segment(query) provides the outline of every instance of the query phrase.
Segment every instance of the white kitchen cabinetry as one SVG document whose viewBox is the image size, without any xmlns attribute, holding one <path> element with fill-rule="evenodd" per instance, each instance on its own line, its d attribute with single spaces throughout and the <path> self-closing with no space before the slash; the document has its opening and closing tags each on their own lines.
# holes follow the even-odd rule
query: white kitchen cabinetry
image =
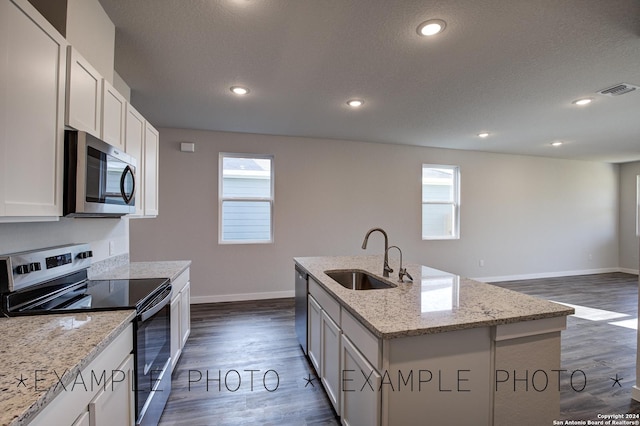
<svg viewBox="0 0 640 426">
<path fill-rule="evenodd" d="M 67 70 L 67 86 L 66 107 L 65 124 L 77 130 L 85 131 L 91 134 L 97 138 L 101 138 L 102 108 L 102 77 L 81 54 L 69 45 L 68 65 Z"/>
<path fill-rule="evenodd" d="M 91 426 L 90 419 L 90 415 L 88 411 L 89 410 L 87 410 L 77 418 L 75 422 L 71 425 L 74 426 Z"/>
<path fill-rule="evenodd" d="M 340 328 L 324 310 L 322 313 L 322 341 L 321 348 L 322 352 L 321 359 L 321 380 L 328 396 L 337 413 L 340 413 L 340 384 L 341 378 L 340 359 L 341 341 L 342 333 Z"/>
<path fill-rule="evenodd" d="M 76 375 L 74 381 L 66 386 L 64 390 L 49 403 L 31 422 L 29 426 L 70 425 L 96 426 L 111 425 L 133 426 L 135 422 L 133 359 L 133 325 L 131 324 L 119 335 L 86 367 Z"/>
<path fill-rule="evenodd" d="M 321 341 L 322 319 L 322 312 L 321 308 L 314 298 L 309 294 L 308 301 L 308 356 L 318 376 L 321 377 Z"/>
<path fill-rule="evenodd" d="M 347 337 L 343 335 L 342 340 L 342 347 L 341 360 L 343 376 L 342 402 L 341 418 L 344 425 L 351 426 L 371 426 L 380 424 L 381 400 L 381 376 L 358 350 Z"/>
<path fill-rule="evenodd" d="M 340 327 L 341 309 L 338 303 L 328 293 L 324 291 L 314 279 L 309 277 L 309 308 L 308 312 L 310 325 L 309 336 L 309 354 L 328 396 L 337 413 L 340 413 L 341 400 L 340 396 L 341 368 L 340 356 L 342 331 Z"/>
<path fill-rule="evenodd" d="M 125 149 L 126 153 L 132 156 L 136 159 L 136 184 L 137 192 L 135 195 L 136 209 L 135 216 L 142 217 L 144 214 L 144 159 L 143 157 L 144 141 L 146 130 L 146 121 L 142 115 L 131 105 L 127 103 L 126 111 L 125 130 Z"/>
<path fill-rule="evenodd" d="M 179 292 L 176 296 L 175 292 L 172 296 L 172 300 L 170 306 L 171 327 L 170 340 L 170 346 L 172 366 L 172 372 L 181 354 L 181 347 L 180 324 L 179 324 L 181 316 L 181 298 Z"/>
<path fill-rule="evenodd" d="M 121 150 L 125 150 L 125 131 L 126 111 L 127 101 L 104 77 L 102 80 L 102 106 L 101 110 L 102 114 L 101 137 L 104 141 Z"/>
<path fill-rule="evenodd" d="M 158 215 L 158 186 L 159 178 L 158 174 L 159 170 L 159 132 L 150 124 L 145 121 L 144 156 L 144 188 L 143 193 L 144 199 L 143 206 L 144 216 L 149 217 L 154 217 Z"/>
<path fill-rule="evenodd" d="M 132 353 L 125 360 L 112 374 L 111 378 L 89 404 L 89 418 L 91 426 L 132 425 L 135 420 L 134 416 L 135 410 L 134 393 L 128 390 L 134 389 L 133 371 L 134 373 L 134 358 Z"/>
<path fill-rule="evenodd" d="M 190 269 L 188 268 L 175 279 L 172 282 L 171 320 L 171 370 L 173 371 L 176 365 L 188 338 L 190 333 Z"/>
<path fill-rule="evenodd" d="M 0 2 L 0 115 L 0 221 L 21 221 L 33 216 L 33 220 L 41 220 L 45 217 L 57 217 L 62 215 L 62 164 L 64 144 L 64 103 L 67 42 L 26 0 L 12 0 Z"/>
<path fill-rule="evenodd" d="M 180 335 L 181 345 L 183 348 L 190 334 L 191 325 L 190 320 L 190 282 L 188 282 L 181 291 L 181 300 L 180 331 Z"/>
<path fill-rule="evenodd" d="M 159 133 L 135 108 L 127 103 L 126 109 L 125 132 L 125 149 L 127 153 L 135 158 L 137 162 L 136 171 L 136 214 L 129 216 L 134 218 L 151 217 L 156 217 L 158 213 L 159 135 Z"/>
</svg>

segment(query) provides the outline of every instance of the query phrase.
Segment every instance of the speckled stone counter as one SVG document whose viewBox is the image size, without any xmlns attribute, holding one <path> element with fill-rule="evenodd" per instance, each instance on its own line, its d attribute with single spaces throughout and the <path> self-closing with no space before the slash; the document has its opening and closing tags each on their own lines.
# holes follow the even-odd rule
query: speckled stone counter
<svg viewBox="0 0 640 426">
<path fill-rule="evenodd" d="M 293 260 L 305 270 L 347 310 L 359 319 L 377 337 L 385 339 L 436 333 L 571 315 L 575 311 L 566 306 L 455 275 L 417 264 L 403 264 L 413 278 L 413 282 L 398 283 L 397 261 L 389 260 L 394 272 L 387 278 L 382 278 L 383 256 L 344 256 L 340 257 L 298 257 Z M 353 290 L 345 288 L 323 272 L 330 270 L 339 270 L 358 269 L 374 274 L 380 279 L 395 284 L 395 288 L 370 290 Z"/>
<path fill-rule="evenodd" d="M 130 324 L 136 314 L 133 310 L 114 311 L 73 314 L 32 316 L 5 318 L 0 318 L 0 326 L 3 330 L 0 334 L 0 425 L 21 425 L 26 424 L 63 389 L 58 380 L 65 386 L 72 382 L 79 372 L 84 368 Z"/>
<path fill-rule="evenodd" d="M 155 261 L 151 262 L 132 262 L 125 265 L 104 272 L 91 277 L 94 280 L 122 279 L 162 278 L 168 278 L 173 281 L 191 265 L 191 261 Z"/>
</svg>

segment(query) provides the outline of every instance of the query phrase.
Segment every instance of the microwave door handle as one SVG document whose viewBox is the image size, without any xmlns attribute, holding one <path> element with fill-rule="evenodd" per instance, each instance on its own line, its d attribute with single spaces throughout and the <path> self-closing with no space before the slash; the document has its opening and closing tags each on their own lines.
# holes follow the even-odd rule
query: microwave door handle
<svg viewBox="0 0 640 426">
<path fill-rule="evenodd" d="M 124 170 L 121 176 L 120 183 L 120 188 L 122 197 L 128 205 L 134 197 L 136 189 L 135 175 L 132 168 L 127 165 Z M 125 181 L 126 177 L 130 172 L 131 178 L 133 182 L 131 194 L 127 194 L 125 191 Z"/>
</svg>

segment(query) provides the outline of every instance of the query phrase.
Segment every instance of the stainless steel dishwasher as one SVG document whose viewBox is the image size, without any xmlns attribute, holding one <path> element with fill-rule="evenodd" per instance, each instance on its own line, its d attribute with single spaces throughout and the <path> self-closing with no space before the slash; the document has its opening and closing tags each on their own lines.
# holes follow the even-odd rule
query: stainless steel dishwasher
<svg viewBox="0 0 640 426">
<path fill-rule="evenodd" d="M 296 334 L 305 355 L 307 354 L 307 333 L 308 285 L 308 276 L 306 272 L 301 269 L 296 264 L 295 271 L 295 326 Z"/>
</svg>

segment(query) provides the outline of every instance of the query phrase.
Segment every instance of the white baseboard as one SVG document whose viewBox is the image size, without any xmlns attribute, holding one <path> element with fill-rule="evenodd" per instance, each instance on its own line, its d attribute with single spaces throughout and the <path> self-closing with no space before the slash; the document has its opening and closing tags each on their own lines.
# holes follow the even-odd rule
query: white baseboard
<svg viewBox="0 0 640 426">
<path fill-rule="evenodd" d="M 624 268 L 620 268 L 619 271 L 620 272 L 632 274 L 639 275 L 639 270 L 635 269 Z"/>
<path fill-rule="evenodd" d="M 625 272 L 634 274 L 638 274 L 638 271 L 634 271 L 629 269 L 615 268 L 601 268 L 597 269 L 593 269 L 572 271 L 563 271 L 544 273 L 525 274 L 515 275 L 485 277 L 471 278 L 481 282 L 494 282 L 509 281 L 524 280 L 544 278 L 553 278 L 569 276 L 587 275 L 594 274 L 617 272 Z"/>
<path fill-rule="evenodd" d="M 200 296 L 191 296 L 190 300 L 191 304 L 216 303 L 238 301 L 258 300 L 284 298 L 292 298 L 296 295 L 293 290 L 288 291 L 267 292 L 255 293 L 228 294 L 222 295 Z"/>
</svg>

